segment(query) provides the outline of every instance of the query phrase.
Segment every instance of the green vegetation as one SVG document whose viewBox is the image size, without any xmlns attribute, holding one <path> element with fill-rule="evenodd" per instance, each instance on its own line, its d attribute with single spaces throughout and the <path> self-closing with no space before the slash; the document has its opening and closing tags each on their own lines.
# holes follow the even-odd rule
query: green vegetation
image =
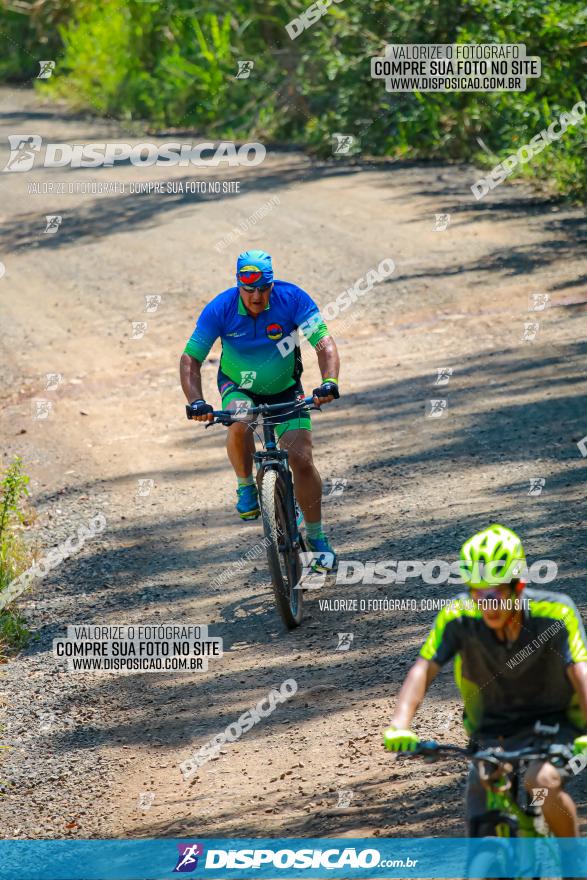
<svg viewBox="0 0 587 880">
<path fill-rule="evenodd" d="M 25 519 L 23 508 L 25 498 L 28 494 L 28 476 L 22 472 L 22 461 L 18 456 L 6 470 L 0 481 L 0 593 L 27 567 L 28 557 L 22 534 L 22 529 Z M 9 607 L 0 610 L 0 651 L 6 647 L 16 649 L 23 646 L 29 635 L 22 617 Z"/>
<path fill-rule="evenodd" d="M 90 0 L 47 0 L 29 4 L 19 0 L 0 13 L 0 38 L 3 44 L 0 77 L 23 80 L 37 75 L 37 59 L 52 58 L 58 62 L 53 78 L 36 84 L 44 93 L 67 100 L 70 105 L 128 121 L 146 122 L 153 128 L 189 129 L 209 137 L 254 138 L 302 145 L 319 155 L 330 156 L 332 132 L 352 133 L 360 139 L 362 154 L 414 159 L 465 160 L 492 167 L 587 95 L 585 44 L 587 8 L 581 0 L 402 0 L 343 0 L 330 6 L 326 15 L 292 41 L 284 27 L 310 4 L 304 0 L 174 0 L 103 0 L 99 5 Z M 370 78 L 370 57 L 380 55 L 388 42 L 526 43 L 528 54 L 542 57 L 542 77 L 528 80 L 526 93 L 386 93 L 383 81 Z M 570 130 L 523 167 L 523 175 L 546 181 L 561 193 L 583 197 L 587 178 L 584 145 L 585 124 Z M 254 60 L 250 78 L 236 80 L 237 60 Z"/>
</svg>

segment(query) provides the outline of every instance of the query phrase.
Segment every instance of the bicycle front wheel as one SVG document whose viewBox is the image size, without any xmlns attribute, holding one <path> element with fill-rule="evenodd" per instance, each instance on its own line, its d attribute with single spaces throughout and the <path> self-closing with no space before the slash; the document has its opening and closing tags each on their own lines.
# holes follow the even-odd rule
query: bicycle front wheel
<svg viewBox="0 0 587 880">
<path fill-rule="evenodd" d="M 488 835 L 481 834 L 475 839 L 476 851 L 469 861 L 466 874 L 467 880 L 494 880 L 508 876 L 509 870 L 513 869 L 511 853 L 502 839 L 494 836 L 488 828 Z"/>
<path fill-rule="evenodd" d="M 267 557 L 273 591 L 280 616 L 287 628 L 292 629 L 300 625 L 303 615 L 303 604 L 302 589 L 296 589 L 301 575 L 301 563 L 295 537 L 297 530 L 295 524 L 290 522 L 287 514 L 286 491 L 283 481 L 277 470 L 269 469 L 264 472 L 261 487 L 261 505 L 263 528 L 267 544 Z"/>
<path fill-rule="evenodd" d="M 503 867 L 501 860 L 498 855 L 490 852 L 482 852 L 475 856 L 470 863 L 467 873 L 467 880 L 492 880 L 492 878 L 499 878 Z"/>
</svg>

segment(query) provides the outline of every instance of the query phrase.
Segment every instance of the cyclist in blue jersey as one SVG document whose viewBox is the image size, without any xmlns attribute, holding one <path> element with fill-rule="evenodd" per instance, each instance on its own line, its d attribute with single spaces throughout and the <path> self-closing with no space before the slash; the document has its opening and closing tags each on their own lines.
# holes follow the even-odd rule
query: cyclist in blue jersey
<svg viewBox="0 0 587 880">
<path fill-rule="evenodd" d="M 274 279 L 271 256 L 262 250 L 248 250 L 238 256 L 236 274 L 237 284 L 216 296 L 203 310 L 181 357 L 180 374 L 182 388 L 188 401 L 188 417 L 198 421 L 211 421 L 213 407 L 206 402 L 202 389 L 201 366 L 216 339 L 221 338 L 222 350 L 218 375 L 218 387 L 224 409 L 236 400 L 249 399 L 253 405 L 294 401 L 304 394 L 300 379 L 303 370 L 298 333 L 300 329 L 315 349 L 322 378 L 322 384 L 312 392 L 315 405 L 320 406 L 338 397 L 339 356 L 336 345 L 323 320 L 317 305 L 307 293 L 296 285 Z M 309 549 L 320 556 L 315 567 L 330 571 L 336 567 L 336 557 L 322 528 L 321 513 L 322 482 L 312 457 L 311 421 L 308 412 L 292 418 L 286 414 L 277 417 L 276 433 L 281 447 L 287 449 L 294 478 L 296 497 L 304 514 Z M 227 429 L 227 452 L 237 478 L 237 511 L 243 520 L 255 519 L 260 513 L 257 489 L 252 473 L 254 445 L 253 435 L 245 423 L 235 423 Z"/>
</svg>

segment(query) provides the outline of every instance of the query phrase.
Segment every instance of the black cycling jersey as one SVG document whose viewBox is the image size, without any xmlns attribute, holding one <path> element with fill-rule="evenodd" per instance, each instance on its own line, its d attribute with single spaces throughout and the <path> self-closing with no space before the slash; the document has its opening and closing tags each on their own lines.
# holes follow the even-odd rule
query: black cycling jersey
<svg viewBox="0 0 587 880">
<path fill-rule="evenodd" d="M 484 623 L 480 609 L 473 603 L 467 593 L 463 593 L 437 615 L 433 628 L 419 655 L 442 666 L 454 657 L 455 663 L 455 678 L 464 701 L 464 724 L 469 733 L 511 735 L 529 726 L 538 719 L 546 724 L 564 718 L 582 731 L 586 725 L 577 697 L 567 673 L 568 665 L 587 661 L 587 641 L 583 624 L 574 602 L 565 594 L 526 588 L 520 596 L 523 620 L 519 637 L 512 644 L 500 641 L 495 633 Z"/>
</svg>

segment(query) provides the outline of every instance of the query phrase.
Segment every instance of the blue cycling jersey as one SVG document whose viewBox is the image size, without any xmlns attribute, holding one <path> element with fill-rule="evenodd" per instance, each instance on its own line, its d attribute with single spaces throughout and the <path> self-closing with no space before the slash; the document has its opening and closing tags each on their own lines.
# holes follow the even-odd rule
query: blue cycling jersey
<svg viewBox="0 0 587 880">
<path fill-rule="evenodd" d="M 296 285 L 275 280 L 266 309 L 255 318 L 247 312 L 236 286 L 219 293 L 203 310 L 184 351 L 201 362 L 205 360 L 215 340 L 220 337 L 222 342 L 221 371 L 239 386 L 243 384 L 254 393 L 270 395 L 278 393 L 296 384 L 302 371 L 301 360 L 296 332 L 300 328 L 311 344 L 316 345 L 328 332 L 317 305 L 305 291 Z"/>
</svg>

